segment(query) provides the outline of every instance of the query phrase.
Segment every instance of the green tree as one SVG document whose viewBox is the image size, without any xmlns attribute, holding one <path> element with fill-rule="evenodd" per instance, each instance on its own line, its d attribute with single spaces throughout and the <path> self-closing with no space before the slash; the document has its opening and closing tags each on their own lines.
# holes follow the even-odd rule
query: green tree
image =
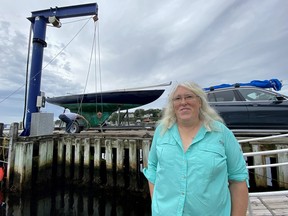
<svg viewBox="0 0 288 216">
<path fill-rule="evenodd" d="M 109 121 L 110 121 L 114 124 L 117 120 L 118 122 L 118 114 L 119 113 L 116 112 L 112 113 L 113 114 L 109 117 Z"/>
<path fill-rule="evenodd" d="M 136 109 L 134 113 L 134 117 L 137 118 L 142 118 L 145 114 L 145 110 L 143 109 Z"/>
</svg>

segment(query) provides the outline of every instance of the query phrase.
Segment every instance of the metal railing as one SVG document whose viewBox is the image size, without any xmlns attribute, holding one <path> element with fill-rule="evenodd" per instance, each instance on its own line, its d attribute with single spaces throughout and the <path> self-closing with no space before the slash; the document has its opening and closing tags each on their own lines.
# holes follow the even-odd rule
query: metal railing
<svg viewBox="0 0 288 216">
<path fill-rule="evenodd" d="M 282 195 L 287 196 L 288 194 L 288 190 L 282 190 L 280 191 L 260 192 L 250 192 L 249 195 L 248 214 L 252 216 L 253 212 L 252 207 L 250 201 L 250 197 L 254 197 L 273 196 L 280 196 Z M 250 156 L 267 155 L 275 154 L 284 153 L 288 152 L 288 148 L 284 149 L 272 150 L 265 151 L 251 152 L 244 153 L 242 154 L 246 157 Z M 280 135 L 269 136 L 265 137 L 253 138 L 237 141 L 240 143 L 248 143 L 246 142 L 265 140 L 278 138 L 287 137 L 288 137 L 288 134 L 282 134 Z M 288 165 L 288 161 L 286 162 L 277 163 L 269 164 L 265 164 L 259 165 L 247 166 L 247 169 L 263 168 L 272 167 L 286 166 Z"/>
</svg>

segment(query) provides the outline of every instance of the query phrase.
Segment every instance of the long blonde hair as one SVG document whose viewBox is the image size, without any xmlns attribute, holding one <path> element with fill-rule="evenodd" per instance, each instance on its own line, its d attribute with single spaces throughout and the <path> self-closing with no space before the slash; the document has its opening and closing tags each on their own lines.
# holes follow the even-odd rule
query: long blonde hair
<svg viewBox="0 0 288 216">
<path fill-rule="evenodd" d="M 165 109 L 162 117 L 160 121 L 159 122 L 162 126 L 162 128 L 163 132 L 164 132 L 173 125 L 176 121 L 176 117 L 173 104 L 173 97 L 177 88 L 181 86 L 189 90 L 199 97 L 201 101 L 201 106 L 199 114 L 199 119 L 203 122 L 204 126 L 209 131 L 214 129 L 213 124 L 214 121 L 219 121 L 223 123 L 224 123 L 223 119 L 220 116 L 209 104 L 207 98 L 207 96 L 204 90 L 197 84 L 193 82 L 184 82 L 176 85 L 172 90 L 169 95 L 168 99 L 168 103 Z"/>
</svg>

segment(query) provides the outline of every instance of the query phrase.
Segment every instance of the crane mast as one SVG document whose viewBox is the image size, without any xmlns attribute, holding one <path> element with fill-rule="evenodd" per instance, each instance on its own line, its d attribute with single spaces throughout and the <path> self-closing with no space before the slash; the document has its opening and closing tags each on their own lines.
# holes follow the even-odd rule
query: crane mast
<svg viewBox="0 0 288 216">
<path fill-rule="evenodd" d="M 37 98 L 41 97 L 40 86 L 41 88 L 41 82 L 42 68 L 44 48 L 48 46 L 45 40 L 47 23 L 51 23 L 55 27 L 61 28 L 61 20 L 66 18 L 70 18 L 83 16 L 94 15 L 94 20 L 97 20 L 98 8 L 97 3 L 91 3 L 89 4 L 77 5 L 73 6 L 61 7 L 57 7 L 44 10 L 36 11 L 32 12 L 32 16 L 27 19 L 32 23 L 33 35 L 33 45 L 29 81 L 28 94 L 27 107 L 25 107 L 25 112 L 26 116 L 25 123 L 25 127 L 20 136 L 29 136 L 31 127 L 31 119 L 32 113 L 36 113 L 40 111 L 37 104 Z"/>
</svg>

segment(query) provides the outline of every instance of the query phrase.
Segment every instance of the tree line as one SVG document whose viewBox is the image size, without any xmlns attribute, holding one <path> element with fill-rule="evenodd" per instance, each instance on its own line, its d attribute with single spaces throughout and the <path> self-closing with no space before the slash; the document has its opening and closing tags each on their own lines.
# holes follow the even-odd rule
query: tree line
<svg viewBox="0 0 288 216">
<path fill-rule="evenodd" d="M 162 110 L 160 109 L 150 109 L 146 110 L 142 109 L 137 109 L 133 112 L 128 112 L 128 116 L 127 117 L 127 112 L 123 112 L 117 113 L 119 112 L 114 112 L 109 118 L 109 122 L 114 123 L 115 123 L 119 120 L 118 119 L 126 121 L 128 118 L 130 123 L 136 123 L 137 120 L 143 121 L 144 120 L 148 120 L 152 122 L 156 122 L 161 118 L 162 114 Z"/>
</svg>

